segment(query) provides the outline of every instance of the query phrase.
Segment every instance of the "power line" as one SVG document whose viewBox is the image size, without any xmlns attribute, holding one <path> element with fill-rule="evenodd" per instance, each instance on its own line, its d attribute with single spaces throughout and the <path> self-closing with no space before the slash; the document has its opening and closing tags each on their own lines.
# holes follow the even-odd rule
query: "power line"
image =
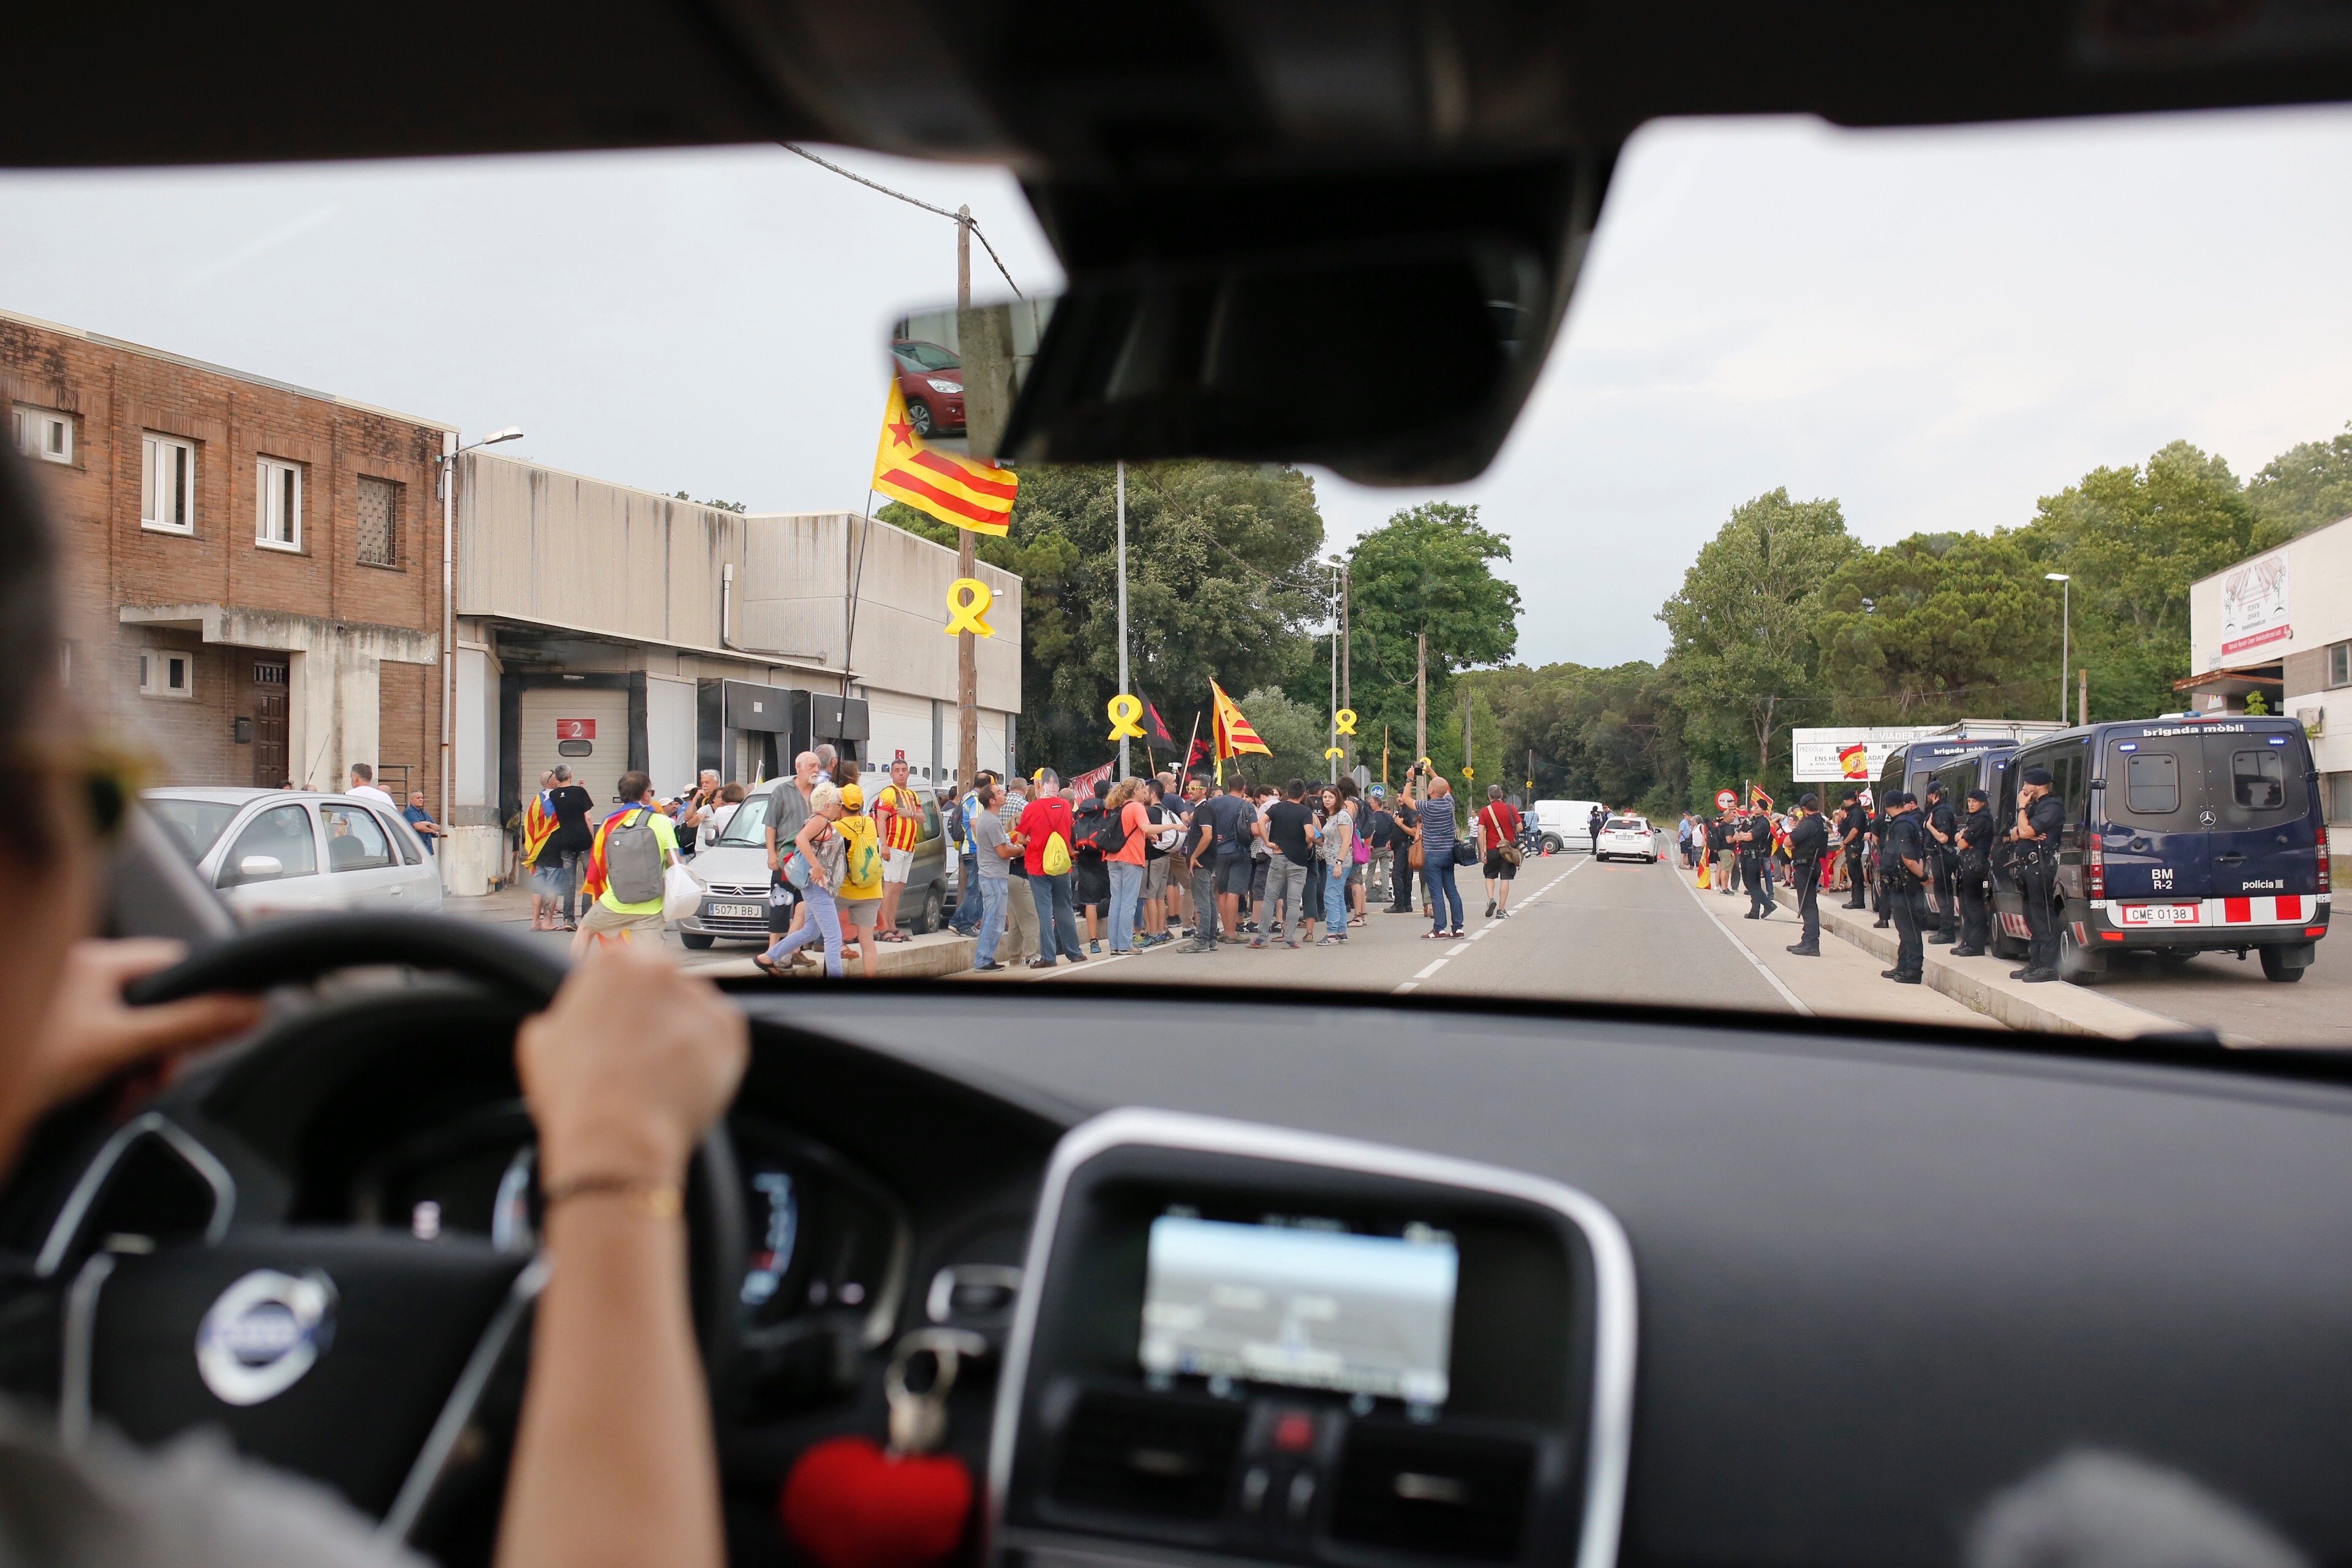
<svg viewBox="0 0 2352 1568">
<path fill-rule="evenodd" d="M 786 150 L 847 179 L 951 221 L 969 224 L 971 230 L 1017 297 L 1025 300 L 1026 297 L 1018 287 L 976 221 L 898 191 L 830 162 L 797 144 L 779 143 Z"/>
</svg>

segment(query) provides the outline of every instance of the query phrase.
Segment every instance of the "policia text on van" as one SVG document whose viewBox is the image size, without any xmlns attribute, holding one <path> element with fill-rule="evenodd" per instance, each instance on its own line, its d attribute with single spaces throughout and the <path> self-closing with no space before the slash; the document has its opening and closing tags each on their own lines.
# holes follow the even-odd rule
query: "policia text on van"
<svg viewBox="0 0 2352 1568">
<path fill-rule="evenodd" d="M 2327 928 L 2330 897 L 2326 837 L 2311 753 L 2300 723 L 2288 718 L 2184 717 L 2082 726 L 2021 748 L 2000 773 L 1995 819 L 2005 827 L 2018 819 L 2020 779 L 2028 768 L 2048 769 L 2058 828 L 2038 874 L 2011 846 L 1996 847 L 1992 883 L 1996 944 L 2018 957 L 2030 932 L 2029 891 L 2043 889 L 2057 930 L 2059 970 L 2080 981 L 2103 973 L 2116 952 L 2146 951 L 2177 961 L 2208 950 L 2258 953 L 2266 978 L 2297 981 Z"/>
</svg>

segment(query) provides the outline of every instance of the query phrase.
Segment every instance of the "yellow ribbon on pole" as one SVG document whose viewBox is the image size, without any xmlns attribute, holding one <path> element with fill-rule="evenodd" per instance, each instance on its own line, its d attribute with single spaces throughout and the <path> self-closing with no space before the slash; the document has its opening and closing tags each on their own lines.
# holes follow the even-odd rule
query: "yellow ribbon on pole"
<svg viewBox="0 0 2352 1568">
<path fill-rule="evenodd" d="M 992 637 L 994 633 L 984 618 L 993 601 L 993 593 L 984 582 L 971 578 L 958 578 L 950 586 L 946 599 L 951 617 L 943 631 L 949 636 L 968 631 L 978 637 Z"/>
<path fill-rule="evenodd" d="M 1351 708 L 1340 708 L 1335 714 L 1336 732 L 1340 735 L 1355 736 L 1358 715 Z"/>
<path fill-rule="evenodd" d="M 1323 756 L 1327 759 L 1344 756 L 1344 750 L 1337 746 L 1328 748 Z"/>
<path fill-rule="evenodd" d="M 1122 693 L 1111 698 L 1107 706 L 1108 715 L 1114 725 L 1107 739 L 1116 741 L 1123 738 L 1146 739 L 1146 732 L 1137 721 L 1142 714 L 1143 705 L 1138 698 L 1129 694 Z"/>
</svg>

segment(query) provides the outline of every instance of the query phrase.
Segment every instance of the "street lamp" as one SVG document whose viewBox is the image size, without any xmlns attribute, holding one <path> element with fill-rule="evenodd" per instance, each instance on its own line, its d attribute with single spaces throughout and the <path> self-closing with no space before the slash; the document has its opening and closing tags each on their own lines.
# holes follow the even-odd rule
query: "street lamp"
<svg viewBox="0 0 2352 1568">
<path fill-rule="evenodd" d="M 477 448 L 520 438 L 524 433 L 520 426 L 508 426 L 475 442 L 452 448 L 436 457 L 444 516 L 441 582 L 444 605 L 441 698 L 438 820 L 446 835 L 450 826 L 454 722 L 453 491 L 454 459 Z M 447 857 L 443 857 L 446 881 Z"/>
<path fill-rule="evenodd" d="M 2063 724 L 2066 719 L 2067 678 L 2070 656 L 2071 582 L 2070 574 L 2053 572 L 2045 574 L 2045 580 L 2062 584 L 2062 657 L 2060 677 L 2061 709 L 2060 722 Z"/>
</svg>

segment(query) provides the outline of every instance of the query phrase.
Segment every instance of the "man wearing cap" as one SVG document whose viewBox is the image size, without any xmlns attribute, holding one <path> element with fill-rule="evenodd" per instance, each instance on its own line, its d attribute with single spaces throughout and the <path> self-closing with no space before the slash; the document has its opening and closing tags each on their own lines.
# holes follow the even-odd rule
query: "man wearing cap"
<svg viewBox="0 0 2352 1568">
<path fill-rule="evenodd" d="M 1980 956 L 1989 942 L 1987 883 L 1990 868 L 1990 849 L 1993 836 L 1993 819 L 1988 808 L 1989 795 L 1983 788 L 1971 788 L 1966 795 L 1967 812 L 1959 818 L 1956 836 L 1958 848 L 1954 876 L 1960 923 L 1958 943 L 1952 948 L 1952 957 Z"/>
<path fill-rule="evenodd" d="M 1801 941 L 1786 949 L 1793 955 L 1820 957 L 1818 901 L 1822 861 L 1829 849 L 1828 826 L 1821 813 L 1818 795 L 1808 791 L 1796 801 L 1796 820 L 1788 836 L 1791 879 L 1796 890 L 1801 927 Z"/>
<path fill-rule="evenodd" d="M 2065 809 L 2051 794 L 2053 777 L 2047 767 L 2031 766 L 2021 771 L 2016 819 L 2007 837 L 2017 846 L 2019 875 L 2030 934 L 2026 966 L 2011 972 L 2010 977 L 2032 984 L 2058 980 L 2058 931 L 2053 901 L 2056 852 Z"/>
<path fill-rule="evenodd" d="M 1881 975 L 1902 984 L 1921 984 L 1924 976 L 1924 951 L 1922 934 L 1926 913 L 1922 885 L 1927 875 L 1929 847 L 1920 827 L 1915 795 L 1899 791 L 1889 794 L 1885 801 L 1885 817 L 1881 828 L 1879 870 L 1885 903 L 1897 934 L 1898 950 L 1895 966 Z"/>
<path fill-rule="evenodd" d="M 1932 944 L 1948 945 L 1958 942 L 1958 919 L 1953 872 L 1957 855 L 1957 814 L 1939 780 L 1929 780 L 1926 805 L 1921 816 L 1922 827 L 1928 839 L 1928 862 L 1936 896 L 1936 928 L 1925 940 Z"/>
</svg>

